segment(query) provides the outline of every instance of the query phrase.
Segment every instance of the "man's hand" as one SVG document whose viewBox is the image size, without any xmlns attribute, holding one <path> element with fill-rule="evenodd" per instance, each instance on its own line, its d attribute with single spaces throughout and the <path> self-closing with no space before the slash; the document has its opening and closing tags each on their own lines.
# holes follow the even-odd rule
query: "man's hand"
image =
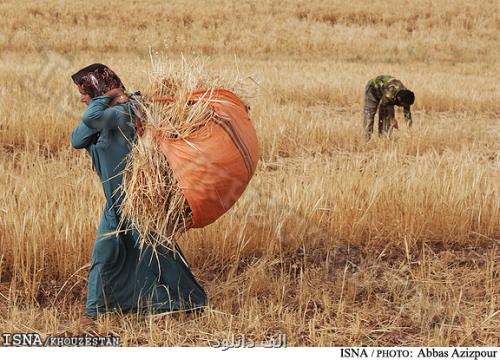
<svg viewBox="0 0 500 360">
<path fill-rule="evenodd" d="M 110 107 L 118 104 L 122 104 L 126 103 L 129 100 L 127 95 L 125 94 L 123 89 L 119 88 L 115 88 L 115 89 L 110 90 L 103 95 L 110 97 L 112 100 L 110 104 L 109 105 Z"/>
<path fill-rule="evenodd" d="M 398 123 L 396 119 L 397 118 L 392 118 L 391 122 L 391 126 L 396 129 L 399 129 Z"/>
<path fill-rule="evenodd" d="M 106 92 L 106 93 L 103 95 L 111 98 L 115 98 L 124 94 L 124 92 L 122 88 L 115 88 Z"/>
</svg>

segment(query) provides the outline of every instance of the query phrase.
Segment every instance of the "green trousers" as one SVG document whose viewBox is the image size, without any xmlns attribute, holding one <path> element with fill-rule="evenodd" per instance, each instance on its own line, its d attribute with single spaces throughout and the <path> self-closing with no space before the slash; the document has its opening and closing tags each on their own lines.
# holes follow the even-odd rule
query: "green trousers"
<svg viewBox="0 0 500 360">
<path fill-rule="evenodd" d="M 378 121 L 378 131 L 380 135 L 389 131 L 391 124 L 391 120 L 395 117 L 394 106 L 390 105 L 379 105 L 380 99 L 376 91 L 375 87 L 368 83 L 365 88 L 364 113 L 364 117 L 363 124 L 367 141 L 373 132 L 375 115 L 378 107 L 379 114 Z"/>
</svg>

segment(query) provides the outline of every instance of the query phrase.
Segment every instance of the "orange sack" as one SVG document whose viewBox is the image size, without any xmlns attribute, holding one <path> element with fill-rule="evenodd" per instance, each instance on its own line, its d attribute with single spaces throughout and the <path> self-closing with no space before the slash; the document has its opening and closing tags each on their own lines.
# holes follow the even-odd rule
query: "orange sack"
<svg viewBox="0 0 500 360">
<path fill-rule="evenodd" d="M 208 90 L 197 90 L 191 93 L 190 100 L 195 101 L 201 99 L 208 101 L 215 114 L 214 118 L 201 128 L 188 136 L 177 138 L 157 137 L 161 152 L 165 155 L 176 179 L 192 211 L 192 228 L 201 228 L 215 221 L 232 207 L 245 190 L 255 171 L 259 155 L 258 143 L 255 130 L 248 115 L 247 106 L 233 93 L 224 89 L 212 89 Z M 156 99 L 153 101 L 173 101 L 168 99 Z"/>
</svg>

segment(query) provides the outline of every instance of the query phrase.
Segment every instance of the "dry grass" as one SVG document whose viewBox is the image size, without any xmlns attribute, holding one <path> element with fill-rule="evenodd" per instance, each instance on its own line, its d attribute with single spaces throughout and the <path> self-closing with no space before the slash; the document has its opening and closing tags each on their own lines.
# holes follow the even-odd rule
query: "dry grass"
<svg viewBox="0 0 500 360">
<path fill-rule="evenodd" d="M 187 232 L 179 241 L 195 273 L 208 292 L 212 309 L 197 317 L 162 317 L 110 316 L 99 321 L 96 332 L 119 334 L 128 345 L 206 345 L 213 339 L 229 339 L 232 334 L 243 334 L 257 341 L 281 332 L 287 333 L 290 345 L 498 345 L 499 312 L 500 168 L 500 92 L 498 31 L 500 27 L 496 2 L 445 1 L 400 3 L 375 0 L 369 7 L 337 1 L 236 3 L 228 0 L 215 4 L 206 2 L 147 5 L 126 1 L 110 15 L 96 0 L 87 2 L 87 12 L 59 1 L 34 2 L 22 8 L 10 0 L 0 6 L 0 80 L 4 85 L 0 92 L 0 331 L 82 334 L 76 320 L 83 307 L 87 264 L 103 200 L 102 190 L 85 153 L 69 149 L 69 134 L 83 110 L 68 76 L 76 69 L 96 60 L 110 65 L 131 90 L 147 82 L 149 65 L 148 44 L 178 65 L 183 61 L 179 53 L 199 55 L 211 70 L 236 77 L 243 72 L 259 82 L 258 94 L 248 100 L 261 146 L 261 164 L 243 197 L 229 213 L 206 229 Z M 361 123 L 362 95 L 366 80 L 381 73 L 393 74 L 415 92 L 414 126 L 409 132 L 404 126 L 390 139 L 380 138 L 364 144 Z"/>
<path fill-rule="evenodd" d="M 143 137 L 139 139 L 133 147 L 126 167 L 123 174 L 123 182 L 121 191 L 125 194 L 120 208 L 123 216 L 122 221 L 126 218 L 131 222 L 126 225 L 137 229 L 139 234 L 141 247 L 145 245 L 155 247 L 158 241 L 168 247 L 174 249 L 173 245 L 176 235 L 188 228 L 192 221 L 189 206 L 176 179 L 165 157 L 161 152 L 157 143 L 152 133 L 153 129 L 147 129 Z M 157 235 L 157 241 L 152 238 L 153 233 Z"/>
<path fill-rule="evenodd" d="M 137 229 L 140 235 L 141 245 L 156 246 L 157 241 L 152 239 L 151 235 L 156 234 L 159 241 L 172 249 L 175 237 L 190 228 L 192 224 L 192 212 L 186 199 L 165 156 L 161 153 L 158 141 L 190 136 L 214 119 L 215 113 L 211 105 L 213 101 L 213 91 L 217 88 L 234 89 L 237 79 L 225 81 L 219 76 L 210 76 L 200 61 L 189 61 L 183 58 L 178 69 L 171 63 L 165 63 L 160 60 L 154 60 L 149 82 L 146 87 L 149 91 L 137 100 L 136 111 L 140 116 L 143 123 L 144 133 L 133 146 L 124 173 L 122 190 L 124 194 L 121 210 L 123 216 L 131 221 L 131 225 Z M 196 102 L 191 101 L 192 92 L 199 89 L 207 90 Z"/>
</svg>

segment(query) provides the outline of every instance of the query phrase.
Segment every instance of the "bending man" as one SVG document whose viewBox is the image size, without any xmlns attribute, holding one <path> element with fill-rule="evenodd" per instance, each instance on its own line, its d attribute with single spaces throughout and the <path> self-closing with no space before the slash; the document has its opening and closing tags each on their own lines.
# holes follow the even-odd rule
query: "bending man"
<svg viewBox="0 0 500 360">
<path fill-rule="evenodd" d="M 367 84 L 365 90 L 364 117 L 364 127 L 367 141 L 373 132 L 375 114 L 379 108 L 379 124 L 378 122 L 379 135 L 385 132 L 388 132 L 391 126 L 397 129 L 398 125 L 395 117 L 394 106 L 402 106 L 404 111 L 404 115 L 406 123 L 410 127 L 412 123 L 412 119 L 410 107 L 414 102 L 415 98 L 414 93 L 406 88 L 400 81 L 389 75 L 382 75 L 370 80 Z"/>
</svg>

